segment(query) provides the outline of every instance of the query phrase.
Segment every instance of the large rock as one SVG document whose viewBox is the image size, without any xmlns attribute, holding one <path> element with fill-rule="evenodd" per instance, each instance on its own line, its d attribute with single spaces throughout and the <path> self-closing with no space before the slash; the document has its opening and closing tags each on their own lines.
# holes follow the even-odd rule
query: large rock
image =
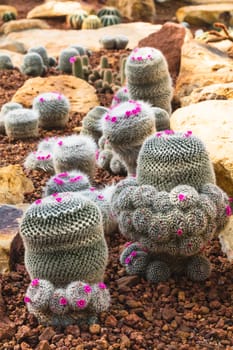
<svg viewBox="0 0 233 350">
<path fill-rule="evenodd" d="M 63 94 L 69 99 L 71 106 L 71 112 L 87 113 L 90 109 L 100 104 L 99 102 L 94 88 L 84 80 L 83 80 L 71 75 L 60 75 L 58 76 L 51 76 L 43 78 L 39 77 L 28 79 L 24 84 L 15 94 L 12 99 L 13 102 L 21 103 L 24 107 L 29 108 L 32 106 L 33 99 L 39 94 L 45 92 L 51 92 L 55 91 Z"/>
<path fill-rule="evenodd" d="M 108 0 L 106 5 L 114 6 L 118 8 L 123 16 L 132 21 L 137 21 L 154 22 L 156 14 L 156 11 L 155 4 L 154 0 L 140 0 L 142 1 L 134 0 Z"/>
<path fill-rule="evenodd" d="M 212 24 L 215 22 L 224 22 L 228 25 L 233 25 L 233 3 L 217 3 L 212 4 L 207 4 L 195 6 L 185 6 L 178 9 L 176 13 L 176 17 L 179 22 L 183 22 L 184 21 L 189 23 L 193 25 L 199 25 Z"/>
<path fill-rule="evenodd" d="M 181 99 L 181 106 L 185 106 L 203 101 L 208 100 L 232 100 L 233 98 L 233 83 L 227 83 L 225 84 L 213 84 L 208 86 L 195 89 L 192 91 L 191 95 L 185 97 Z"/>
<path fill-rule="evenodd" d="M 0 203 L 5 204 L 18 204 L 23 202 L 25 193 L 29 193 L 33 191 L 34 187 L 32 181 L 25 176 L 22 169 L 20 165 L 11 165 L 4 167 L 0 168 Z"/>
<path fill-rule="evenodd" d="M 17 17 L 17 11 L 15 7 L 6 5 L 0 5 L 0 18 L 1 18 L 3 14 L 7 12 L 11 12 L 15 14 Z"/>
<path fill-rule="evenodd" d="M 3 24 L 0 28 L 0 34 L 6 34 L 6 35 L 12 32 L 19 32 L 25 30 L 29 30 L 37 28 L 42 29 L 48 29 L 50 28 L 48 24 L 44 21 L 39 19 L 19 19 L 21 20 L 16 20 L 7 22 Z M 19 36 L 20 38 L 20 33 Z"/>
<path fill-rule="evenodd" d="M 220 187 L 231 197 L 233 197 L 233 155 L 232 151 L 233 137 L 233 101 L 231 100 L 226 101 L 220 100 L 209 100 L 190 105 L 176 110 L 172 115 L 170 121 L 172 129 L 176 131 L 183 131 L 192 130 L 195 136 L 197 136 L 205 143 L 215 170 L 217 182 Z"/>
<path fill-rule="evenodd" d="M 229 83 L 233 81 L 233 60 L 228 55 L 225 50 L 231 43 L 227 40 L 218 44 L 218 48 L 214 46 L 199 42 L 195 40 L 191 40 L 183 44 L 182 51 L 180 72 L 177 80 L 174 95 L 175 101 L 180 102 L 184 96 L 189 96 L 194 89 L 213 84 L 222 83 Z M 226 47 L 223 51 L 224 44 Z"/>
<path fill-rule="evenodd" d="M 0 205 L 0 215 L 1 219 L 0 224 L 0 273 L 4 273 L 9 271 L 10 267 L 9 265 L 10 253 L 11 244 L 14 238 L 19 230 L 19 224 L 25 210 L 30 205 L 26 204 L 16 206 L 10 205 Z"/>
<path fill-rule="evenodd" d="M 127 47 L 131 49 L 135 48 L 140 40 L 146 36 L 160 29 L 162 25 L 153 25 L 149 23 L 138 22 L 134 23 L 124 23 L 93 30 L 52 30 L 54 29 L 47 30 L 34 30 L 19 32 L 15 32 L 8 35 L 8 39 L 22 42 L 28 50 L 32 46 L 36 46 L 39 44 L 45 46 L 50 56 L 59 56 L 60 51 L 69 46 L 74 44 L 78 44 L 94 51 L 97 51 L 101 49 L 101 45 L 98 41 L 105 35 L 126 35 L 129 40 Z"/>
<path fill-rule="evenodd" d="M 89 11 L 93 8 L 91 6 L 86 4 L 82 5 L 78 2 L 70 1 L 61 2 L 63 1 L 49 1 L 44 4 L 37 6 L 30 11 L 27 15 L 27 18 L 48 18 L 59 17 L 68 15 L 72 14 L 81 9 L 82 9 Z"/>
</svg>

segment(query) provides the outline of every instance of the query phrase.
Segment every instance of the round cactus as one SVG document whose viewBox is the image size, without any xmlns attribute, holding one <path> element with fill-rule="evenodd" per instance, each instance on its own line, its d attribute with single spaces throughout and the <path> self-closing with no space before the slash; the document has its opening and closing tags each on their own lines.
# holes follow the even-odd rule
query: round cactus
<svg viewBox="0 0 233 350">
<path fill-rule="evenodd" d="M 97 16 L 101 18 L 102 16 L 109 15 L 116 16 L 120 18 L 121 18 L 121 14 L 119 10 L 117 8 L 108 6 L 102 8 L 98 11 Z"/>
<path fill-rule="evenodd" d="M 141 48 L 135 48 L 126 60 L 126 75 L 130 98 L 137 100 L 143 100 L 149 102 L 155 107 L 159 107 L 165 110 L 170 114 L 171 112 L 172 87 L 172 83 L 166 60 L 161 51 L 148 47 Z"/>
<path fill-rule="evenodd" d="M 50 299 L 53 294 L 54 290 L 54 286 L 49 281 L 41 279 L 33 279 L 27 289 L 25 298 L 24 299 L 25 302 L 30 310 L 32 308 L 36 310 L 45 310 L 48 308 Z"/>
<path fill-rule="evenodd" d="M 92 292 L 91 300 L 90 303 L 90 307 L 95 313 L 99 313 L 105 311 L 107 311 L 110 305 L 110 294 L 106 286 L 103 282 L 99 282 L 98 284 L 93 285 Z"/>
<path fill-rule="evenodd" d="M 33 110 L 22 108 L 18 108 L 10 111 L 6 114 L 4 118 L 5 124 L 6 133 L 8 137 L 15 139 L 23 139 L 33 137 L 37 137 L 38 135 L 38 116 Z"/>
<path fill-rule="evenodd" d="M 64 128 L 68 121 L 70 107 L 69 100 L 63 95 L 59 93 L 51 92 L 43 93 L 37 96 L 33 101 L 33 109 L 38 113 L 39 121 L 39 126 L 45 129 L 51 129 Z"/>
<path fill-rule="evenodd" d="M 75 14 L 69 15 L 67 17 L 67 23 L 70 28 L 75 29 L 81 29 L 84 18 L 88 17 L 88 13 L 84 10 L 78 10 L 80 11 L 73 13 Z"/>
<path fill-rule="evenodd" d="M 92 293 L 92 287 L 88 284 L 80 281 L 76 281 L 71 283 L 67 286 L 67 288 L 66 293 L 69 305 L 74 310 L 81 310 L 87 307 L 91 299 Z"/>
<path fill-rule="evenodd" d="M 121 18 L 119 16 L 113 15 L 104 15 L 100 17 L 101 22 L 103 26 L 108 26 L 115 25 L 121 23 Z"/>
<path fill-rule="evenodd" d="M 48 67 L 50 66 L 49 63 L 49 58 L 45 47 L 43 46 L 35 46 L 37 47 L 33 47 L 28 50 L 28 53 L 36 53 L 40 55 L 42 59 L 44 66 Z"/>
<path fill-rule="evenodd" d="M 70 60 L 71 58 L 76 56 L 79 54 L 77 50 L 75 48 L 71 47 L 66 49 L 65 49 L 60 52 L 58 62 L 58 67 L 56 67 L 64 73 L 68 73 L 66 74 L 72 73 L 72 64 Z"/>
<path fill-rule="evenodd" d="M 82 123 L 82 128 L 80 134 L 86 135 L 90 135 L 95 141 L 97 143 L 99 142 L 98 141 L 102 135 L 102 130 L 101 119 L 104 114 L 108 111 L 108 109 L 102 106 L 96 106 L 88 112 L 86 116 L 83 118 Z"/>
<path fill-rule="evenodd" d="M 104 49 L 115 49 L 115 36 L 109 35 L 105 35 L 99 40 Z"/>
<path fill-rule="evenodd" d="M 102 25 L 101 21 L 98 16 L 94 15 L 89 15 L 88 17 L 84 18 L 82 25 L 82 29 L 97 29 L 101 27 L 102 27 Z"/>
<path fill-rule="evenodd" d="M 2 53 L 0 53 L 0 70 L 7 69 L 13 69 L 14 67 L 10 56 L 6 54 Z"/>
<path fill-rule="evenodd" d="M 62 315 L 68 313 L 69 309 L 68 302 L 66 295 L 66 289 L 64 288 L 56 288 L 51 296 L 49 304 L 49 309 L 50 307 L 51 312 L 57 315 Z"/>
<path fill-rule="evenodd" d="M 11 20 L 16 20 L 16 14 L 13 12 L 4 12 L 2 16 L 2 21 L 4 22 L 13 21 Z"/>
<path fill-rule="evenodd" d="M 128 89 L 126 86 L 121 87 L 119 90 L 117 90 L 113 97 L 111 105 L 114 106 L 120 103 L 127 102 L 129 100 L 129 96 Z"/>
<path fill-rule="evenodd" d="M 33 52 L 26 54 L 24 57 L 23 63 L 20 68 L 21 72 L 26 75 L 35 76 L 41 76 L 45 72 L 46 68 L 43 63 L 43 61 L 41 57 L 38 53 L 34 52 Z"/>
<path fill-rule="evenodd" d="M 4 116 L 10 111 L 14 109 L 23 108 L 23 106 L 21 104 L 13 102 L 9 102 L 2 105 L 0 113 L 0 134 L 5 134 L 5 129 Z"/>
</svg>

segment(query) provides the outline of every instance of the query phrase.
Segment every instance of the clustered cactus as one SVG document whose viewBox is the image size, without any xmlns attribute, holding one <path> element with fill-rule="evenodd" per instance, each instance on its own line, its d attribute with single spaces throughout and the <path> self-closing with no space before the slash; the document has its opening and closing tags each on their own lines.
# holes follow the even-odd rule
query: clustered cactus
<svg viewBox="0 0 233 350">
<path fill-rule="evenodd" d="M 117 49 L 115 50 L 125 49 L 129 41 L 128 37 L 124 35 L 114 35 L 116 36 L 108 35 L 104 35 L 100 40 L 100 42 L 102 45 L 104 49 Z"/>
<path fill-rule="evenodd" d="M 67 17 L 66 21 L 69 27 L 73 29 L 81 29 L 82 27 L 83 20 L 88 16 L 88 14 L 85 10 L 81 10 L 80 8 L 80 10 L 71 15 L 67 16 Z"/>
<path fill-rule="evenodd" d="M 130 98 L 137 100 L 141 100 L 149 102 L 155 107 L 159 107 L 165 110 L 170 114 L 171 112 L 172 86 L 172 81 L 168 70 L 168 66 L 165 58 L 161 51 L 150 47 L 145 47 L 141 48 L 135 48 L 128 57 L 126 63 L 126 72 L 127 82 Z"/>
<path fill-rule="evenodd" d="M 49 325 L 60 325 L 65 326 L 72 323 L 77 323 L 80 317 L 88 321 L 92 316 L 108 309 L 110 301 L 109 293 L 105 285 L 102 281 L 107 262 L 108 252 L 106 242 L 104 238 L 101 212 L 93 202 L 74 192 L 66 192 L 52 195 L 35 201 L 27 210 L 21 224 L 20 231 L 25 247 L 25 265 L 32 281 L 27 290 L 25 298 L 29 311 L 33 313 L 41 323 Z"/>
<path fill-rule="evenodd" d="M 111 106 L 114 106 L 120 103 L 127 102 L 130 98 L 129 99 L 129 94 L 127 86 L 124 86 L 122 87 L 116 91 L 113 97 L 112 101 Z"/>
<path fill-rule="evenodd" d="M 133 242 L 127 245 L 121 255 L 120 260 L 129 274 L 141 274 L 150 281 L 155 282 L 166 281 L 172 273 L 183 273 L 190 279 L 196 281 L 206 280 L 210 273 L 210 265 L 204 254 L 205 245 L 210 241 L 214 234 L 224 228 L 228 221 L 231 214 L 231 208 L 226 194 L 216 185 L 213 169 L 206 150 L 202 142 L 189 131 L 185 133 L 175 133 L 171 130 L 161 131 L 145 140 L 139 153 L 138 160 L 137 174 L 136 178 L 129 178 L 120 182 L 117 186 L 112 198 L 113 210 L 117 217 L 120 231 Z"/>
<path fill-rule="evenodd" d="M 34 76 L 34 77 L 38 76 L 42 76 L 46 71 L 47 67 L 44 64 L 41 55 L 36 52 L 32 52 L 28 53 L 24 56 L 23 63 L 20 68 L 21 72 L 26 75 Z"/>
<path fill-rule="evenodd" d="M 97 145 L 102 133 L 101 120 L 103 116 L 108 110 L 108 109 L 102 106 L 96 106 L 88 112 L 86 116 L 83 118 L 82 123 L 82 128 L 80 134 L 83 135 L 88 135 L 92 137 L 95 141 Z"/>
<path fill-rule="evenodd" d="M 54 129 L 65 128 L 68 121 L 70 107 L 69 100 L 62 94 L 54 92 L 49 92 L 47 93 L 43 93 L 37 96 L 33 101 L 33 109 L 38 113 L 39 119 L 39 124 L 42 128 L 47 129 Z"/>
<path fill-rule="evenodd" d="M 37 137 L 38 135 L 38 116 L 35 111 L 31 110 L 32 109 L 20 108 L 15 108 L 10 111 L 4 116 L 4 120 L 5 128 L 7 136 L 13 139 L 23 139 L 33 137 Z"/>
<path fill-rule="evenodd" d="M 9 102 L 2 105 L 0 113 L 0 134 L 5 134 L 5 129 L 4 116 L 10 111 L 14 109 L 22 108 L 24 107 L 20 104 L 15 102 Z"/>
<path fill-rule="evenodd" d="M 8 54 L 0 53 L 0 70 L 7 69 L 12 69 L 14 68 L 11 58 Z"/>
<path fill-rule="evenodd" d="M 72 73 L 72 63 L 70 62 L 70 58 L 78 55 L 79 54 L 77 50 L 75 48 L 69 47 L 71 48 L 67 48 L 61 51 L 59 57 L 58 62 L 58 66 L 57 68 L 63 72 L 68 74 L 71 73 Z"/>
</svg>

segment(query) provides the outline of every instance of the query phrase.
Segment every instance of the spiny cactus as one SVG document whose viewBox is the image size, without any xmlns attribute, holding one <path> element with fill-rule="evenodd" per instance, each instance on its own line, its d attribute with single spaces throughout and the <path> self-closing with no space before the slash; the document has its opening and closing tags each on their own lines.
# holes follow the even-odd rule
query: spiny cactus
<svg viewBox="0 0 233 350">
<path fill-rule="evenodd" d="M 84 18 L 82 25 L 82 29 L 97 29 L 101 27 L 102 27 L 102 25 L 101 21 L 98 16 L 94 15 L 89 15 L 88 17 Z"/>
<path fill-rule="evenodd" d="M 74 56 L 70 58 L 70 61 L 72 65 L 72 74 L 77 77 L 81 79 L 85 79 L 84 78 L 83 66 L 82 61 L 80 56 Z"/>
<path fill-rule="evenodd" d="M 72 72 L 72 62 L 70 62 L 71 57 L 74 57 L 78 55 L 79 54 L 77 50 L 74 48 L 70 47 L 70 48 L 65 49 L 60 52 L 58 62 L 58 66 L 57 68 L 63 72 L 68 74 Z"/>
<path fill-rule="evenodd" d="M 58 141 L 54 149 L 53 159 L 55 171 L 56 173 L 60 173 L 72 170 L 77 170 L 86 173 L 92 180 L 95 172 L 95 162 L 96 145 L 94 141 L 91 137 L 84 135 L 70 135 L 72 136 L 63 137 Z"/>
<path fill-rule="evenodd" d="M 4 22 L 13 21 L 11 20 L 16 20 L 16 14 L 13 12 L 4 12 L 2 16 L 2 21 Z"/>
<path fill-rule="evenodd" d="M 3 104 L 1 108 L 0 115 L 0 134 L 5 134 L 5 129 L 4 116 L 10 111 L 14 109 L 23 108 L 23 106 L 21 104 L 13 102 L 10 102 Z"/>
<path fill-rule="evenodd" d="M 121 18 L 121 14 L 119 10 L 117 8 L 108 6 L 102 8 L 98 11 L 97 16 L 101 18 L 102 16 L 109 15 L 116 16 L 120 18 Z"/>
<path fill-rule="evenodd" d="M 108 109 L 102 106 L 96 106 L 88 112 L 86 116 L 83 118 L 82 123 L 82 128 L 80 134 L 85 135 L 89 135 L 94 139 L 97 144 L 99 142 L 98 141 L 102 135 L 101 120 L 103 116 L 108 110 Z"/>
<path fill-rule="evenodd" d="M 129 95 L 127 86 L 124 86 L 122 87 L 118 90 L 116 92 L 113 97 L 112 101 L 111 106 L 114 106 L 120 103 L 127 102 L 129 99 Z"/>
<path fill-rule="evenodd" d="M 80 8 L 80 10 L 71 15 L 68 15 L 66 21 L 69 27 L 75 29 L 81 29 L 82 27 L 83 20 L 88 16 L 88 14 L 85 10 L 81 10 Z"/>
<path fill-rule="evenodd" d="M 166 110 L 170 115 L 171 111 L 172 87 L 172 83 L 166 60 L 162 52 L 156 49 L 148 47 L 141 48 L 135 48 L 126 60 L 126 75 L 130 98 L 137 100 L 143 100 L 151 103 L 155 107 L 159 107 Z"/>
<path fill-rule="evenodd" d="M 68 192 L 76 192 L 81 191 L 87 189 L 91 186 L 88 177 L 83 173 L 79 171 L 71 171 L 69 172 L 65 172 L 58 174 L 57 174 L 49 179 L 46 184 L 44 194 L 46 197 L 55 193 Z"/>
<path fill-rule="evenodd" d="M 69 47 L 72 48 L 76 49 L 76 50 L 80 56 L 85 56 L 85 55 L 89 56 L 91 55 L 91 51 L 83 46 L 77 45 L 73 45 Z"/>
<path fill-rule="evenodd" d="M 46 48 L 43 46 L 35 46 L 37 47 L 33 47 L 28 50 L 28 53 L 36 53 L 40 55 L 42 59 L 44 66 L 49 67 L 49 59 Z"/>
<path fill-rule="evenodd" d="M 104 15 L 100 17 L 101 22 L 103 26 L 108 26 L 115 25 L 121 23 L 121 18 L 119 16 L 113 15 Z"/>
<path fill-rule="evenodd" d="M 38 135 L 38 116 L 33 110 L 24 108 L 17 108 L 10 111 L 5 115 L 4 119 L 6 132 L 7 136 L 13 139 L 23 139 L 33 137 L 37 137 Z"/>
<path fill-rule="evenodd" d="M 2 53 L 0 53 L 0 70 L 7 69 L 13 69 L 14 67 L 10 56 L 6 54 Z"/>
<path fill-rule="evenodd" d="M 103 69 L 101 70 L 108 68 L 109 68 L 109 64 L 107 56 L 103 55 L 102 55 L 100 59 L 100 69 Z"/>
<path fill-rule="evenodd" d="M 108 35 L 104 35 L 100 40 L 100 42 L 105 49 L 115 49 L 119 50 L 121 49 L 125 49 L 129 41 L 128 37 L 124 35 L 114 35 L 116 36 Z"/>
<path fill-rule="evenodd" d="M 70 107 L 69 100 L 63 95 L 59 93 L 51 92 L 43 93 L 34 98 L 33 103 L 33 109 L 38 113 L 39 119 L 39 124 L 42 128 L 47 129 L 51 129 L 64 128 L 68 121 L 69 111 Z"/>
<path fill-rule="evenodd" d="M 29 53 L 24 56 L 23 64 L 21 65 L 20 69 L 23 74 L 33 76 L 39 76 L 43 75 L 46 70 L 46 67 L 44 66 L 43 61 L 41 57 L 38 53 L 34 52 L 30 53 Z"/>
</svg>

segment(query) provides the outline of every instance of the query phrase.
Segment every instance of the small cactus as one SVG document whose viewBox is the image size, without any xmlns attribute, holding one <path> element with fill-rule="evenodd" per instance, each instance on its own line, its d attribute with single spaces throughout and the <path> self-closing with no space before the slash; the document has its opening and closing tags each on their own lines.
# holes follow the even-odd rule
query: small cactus
<svg viewBox="0 0 233 350">
<path fill-rule="evenodd" d="M 14 67 L 10 56 L 6 54 L 2 53 L 0 53 L 0 70 L 7 69 L 13 69 Z"/>
<path fill-rule="evenodd" d="M 94 15 L 89 15 L 88 17 L 84 18 L 82 25 L 82 29 L 97 29 L 101 27 L 102 27 L 102 25 L 101 21 L 98 16 Z"/>
<path fill-rule="evenodd" d="M 71 58 L 76 56 L 79 54 L 77 50 L 76 49 L 71 47 L 72 48 L 68 48 L 61 51 L 59 56 L 58 63 L 58 69 L 65 73 L 72 73 L 72 62 L 70 62 L 70 60 Z"/>
<path fill-rule="evenodd" d="M 5 121 L 5 127 L 7 136 L 13 139 L 23 139 L 33 137 L 37 137 L 38 135 L 38 116 L 33 110 L 29 109 L 22 108 L 18 108 L 10 111 L 6 114 L 4 119 Z"/>
<path fill-rule="evenodd" d="M 111 106 L 114 106 L 120 103 L 127 102 L 129 99 L 128 89 L 127 86 L 124 86 L 122 87 L 118 90 L 116 92 L 113 97 L 112 101 Z"/>
<path fill-rule="evenodd" d="M 108 110 L 108 109 L 102 106 L 96 106 L 88 112 L 86 116 L 83 118 L 82 123 L 82 128 L 80 134 L 85 135 L 89 135 L 94 139 L 97 144 L 99 142 L 98 141 L 102 135 L 101 119 L 103 116 Z"/>
<path fill-rule="evenodd" d="M 107 56 L 101 56 L 100 61 L 100 69 L 103 69 L 101 70 L 108 68 L 109 68 L 109 64 Z"/>
<path fill-rule="evenodd" d="M 73 29 L 81 29 L 84 18 L 88 17 L 88 13 L 87 12 L 83 10 L 79 10 L 79 11 L 71 15 L 68 15 L 66 21 L 69 27 Z"/>
<path fill-rule="evenodd" d="M 84 74 L 82 61 L 80 56 L 74 56 L 70 58 L 70 61 L 72 65 L 72 74 L 77 77 L 81 79 L 84 79 Z"/>
<path fill-rule="evenodd" d="M 2 21 L 4 22 L 13 21 L 11 20 L 16 20 L 16 14 L 13 12 L 7 12 L 3 13 L 2 17 Z"/>
<path fill-rule="evenodd" d="M 42 59 L 44 66 L 49 67 L 49 58 L 45 47 L 41 46 L 35 46 L 37 47 L 33 47 L 29 49 L 28 53 L 36 53 L 40 55 Z"/>
<path fill-rule="evenodd" d="M 121 18 L 121 14 L 119 10 L 117 8 L 108 6 L 102 8 L 98 11 L 97 16 L 101 18 L 102 16 L 109 15 L 116 16 L 120 18 Z"/>
<path fill-rule="evenodd" d="M 63 95 L 59 93 L 47 92 L 49 93 L 43 93 L 34 98 L 33 103 L 33 108 L 38 114 L 39 120 L 39 124 L 42 128 L 47 129 L 51 129 L 64 128 L 68 122 L 69 112 L 70 107 L 69 100 Z"/>
<path fill-rule="evenodd" d="M 13 102 L 9 102 L 2 105 L 0 113 L 0 134 L 5 134 L 5 130 L 4 117 L 8 112 L 14 109 L 24 108 L 23 107 L 21 104 Z"/>
<path fill-rule="evenodd" d="M 118 35 L 114 36 L 108 35 L 104 35 L 100 40 L 100 42 L 105 49 L 115 49 L 119 50 L 121 49 L 125 49 L 129 41 L 128 37 L 124 35 Z"/>
<path fill-rule="evenodd" d="M 100 17 L 101 22 L 103 26 L 108 26 L 115 25 L 121 23 L 121 18 L 119 16 L 113 15 L 104 15 Z"/>
<path fill-rule="evenodd" d="M 21 72 L 26 75 L 35 76 L 42 76 L 46 70 L 46 68 L 43 63 L 43 61 L 41 57 L 38 53 L 34 52 L 33 52 L 26 54 L 24 57 L 23 63 L 20 68 Z"/>
</svg>

